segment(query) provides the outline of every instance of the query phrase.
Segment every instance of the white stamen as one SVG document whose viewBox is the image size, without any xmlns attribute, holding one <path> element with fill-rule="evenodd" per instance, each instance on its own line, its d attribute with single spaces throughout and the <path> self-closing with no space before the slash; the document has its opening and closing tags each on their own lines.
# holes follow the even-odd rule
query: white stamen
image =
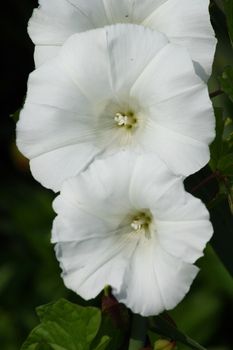
<svg viewBox="0 0 233 350">
<path fill-rule="evenodd" d="M 141 230 L 142 226 L 145 224 L 144 220 L 143 220 L 137 219 L 139 220 L 135 220 L 131 223 L 131 227 L 136 231 Z"/>
<path fill-rule="evenodd" d="M 122 125 L 126 126 L 128 123 L 128 117 L 127 115 L 123 115 L 120 113 L 116 113 L 116 115 L 114 119 L 117 123 L 120 126 L 124 126 Z"/>
</svg>

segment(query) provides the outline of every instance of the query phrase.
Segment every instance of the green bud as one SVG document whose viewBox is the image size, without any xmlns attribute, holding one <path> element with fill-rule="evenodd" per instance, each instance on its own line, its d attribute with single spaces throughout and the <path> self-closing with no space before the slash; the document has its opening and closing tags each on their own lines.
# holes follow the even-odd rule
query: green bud
<svg viewBox="0 0 233 350">
<path fill-rule="evenodd" d="M 174 341 L 164 340 L 166 339 L 161 339 L 157 341 L 156 341 L 154 345 L 154 350 L 172 350 L 174 349 L 176 344 L 175 343 Z"/>
</svg>

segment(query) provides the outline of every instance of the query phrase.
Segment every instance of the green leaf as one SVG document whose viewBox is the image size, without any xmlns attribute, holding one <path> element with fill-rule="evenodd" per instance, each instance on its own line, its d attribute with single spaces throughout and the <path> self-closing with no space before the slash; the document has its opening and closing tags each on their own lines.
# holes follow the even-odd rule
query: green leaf
<svg viewBox="0 0 233 350">
<path fill-rule="evenodd" d="M 228 30 L 230 39 L 233 44 L 233 1 L 231 0 L 224 0 L 224 7 L 225 13 L 227 20 Z"/>
<path fill-rule="evenodd" d="M 92 307 L 82 307 L 71 303 L 63 299 L 37 308 L 37 313 L 42 323 L 32 331 L 20 350 L 89 350 L 92 342 L 96 336 L 99 330 L 101 322 L 101 313 L 99 309 Z M 105 350 L 110 340 L 109 336 L 103 336 L 98 344 L 95 348 L 95 350 Z"/>
<path fill-rule="evenodd" d="M 18 122 L 21 109 L 22 108 L 19 109 L 9 116 L 15 121 L 13 122 L 17 123 Z"/>
<path fill-rule="evenodd" d="M 107 349 L 108 346 L 111 340 L 108 336 L 103 336 L 100 341 L 100 343 L 93 349 L 96 350 L 103 350 Z"/>
<path fill-rule="evenodd" d="M 192 349 L 199 350 L 206 350 L 206 349 L 188 336 L 184 333 L 177 329 L 176 326 L 169 321 L 163 316 L 159 316 L 155 317 L 150 317 L 149 320 L 149 326 L 150 330 L 151 330 L 158 334 L 176 341 L 178 341 L 188 346 Z"/>
<path fill-rule="evenodd" d="M 226 66 L 224 70 L 221 77 L 219 78 L 221 86 L 221 88 L 228 96 L 231 100 L 233 103 L 233 68 L 230 66 Z"/>
</svg>

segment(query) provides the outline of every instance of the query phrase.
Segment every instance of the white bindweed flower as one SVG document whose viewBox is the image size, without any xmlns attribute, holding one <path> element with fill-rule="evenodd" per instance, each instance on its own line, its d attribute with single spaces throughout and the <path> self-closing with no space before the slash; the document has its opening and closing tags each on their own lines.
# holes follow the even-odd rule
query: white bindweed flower
<svg viewBox="0 0 233 350">
<path fill-rule="evenodd" d="M 194 72 L 193 65 L 188 53 L 185 49 L 168 42 L 167 38 L 162 34 L 141 26 L 120 24 L 74 35 L 68 39 L 57 57 L 38 68 L 29 77 L 27 98 L 17 126 L 17 144 L 22 153 L 31 160 L 30 164 L 33 176 L 46 187 L 58 191 L 64 180 L 77 174 L 84 169 L 99 155 L 114 153 L 120 149 L 128 148 L 139 153 L 153 152 L 163 159 L 176 174 L 189 175 L 204 166 L 209 160 L 209 143 L 213 140 L 215 133 L 215 125 L 213 112 L 206 85 Z"/>
<path fill-rule="evenodd" d="M 166 34 L 171 42 L 182 45 L 187 48 L 194 62 L 196 71 L 203 79 L 207 80 L 210 74 L 216 45 L 216 41 L 210 21 L 208 8 L 209 4 L 209 0 L 39 0 L 40 7 L 34 10 L 32 18 L 29 22 L 28 31 L 35 45 L 35 61 L 37 66 L 58 53 L 60 47 L 69 36 L 77 32 L 81 32 L 111 24 L 122 23 L 131 23 L 143 25 L 159 31 Z"/>
<path fill-rule="evenodd" d="M 212 235 L 212 228 L 207 210 L 200 200 L 185 192 L 181 177 L 174 176 L 160 159 L 152 155 L 137 156 L 124 151 L 104 159 L 93 162 L 89 168 L 78 176 L 67 180 L 62 187 L 61 194 L 54 200 L 54 209 L 58 215 L 55 219 L 52 232 L 52 242 L 56 244 L 56 254 L 63 272 L 62 276 L 66 286 L 74 291 L 85 299 L 95 298 L 106 285 L 111 285 L 114 296 L 120 301 L 124 303 L 135 312 L 145 316 L 158 314 L 164 310 L 174 308 L 184 297 L 199 269 L 192 264 L 202 255 L 206 243 Z"/>
</svg>

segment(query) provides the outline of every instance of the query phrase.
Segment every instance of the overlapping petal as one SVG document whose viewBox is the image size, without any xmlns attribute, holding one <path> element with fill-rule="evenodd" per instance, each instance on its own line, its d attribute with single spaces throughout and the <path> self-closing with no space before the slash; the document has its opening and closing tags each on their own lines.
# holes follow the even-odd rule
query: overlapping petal
<svg viewBox="0 0 233 350">
<path fill-rule="evenodd" d="M 198 271 L 196 267 L 192 265 L 202 254 L 206 243 L 212 235 L 212 227 L 209 221 L 208 213 L 202 202 L 185 192 L 181 177 L 175 177 L 161 160 L 153 155 L 141 156 L 134 155 L 130 152 L 121 152 L 101 160 L 97 160 L 82 174 L 69 180 L 64 184 L 60 194 L 54 202 L 54 208 L 57 214 L 53 227 L 52 242 L 56 244 L 56 254 L 63 272 L 63 276 L 66 286 L 87 299 L 94 298 L 107 285 L 111 285 L 113 293 L 118 300 L 124 303 L 134 311 L 145 316 L 157 314 L 164 310 L 173 308 L 183 299 Z M 134 212 L 138 214 L 146 210 L 151 213 L 151 223 L 148 230 L 133 229 L 131 222 Z"/>
<path fill-rule="evenodd" d="M 175 173 L 188 175 L 198 170 L 209 161 L 209 150 L 208 145 L 214 137 L 214 117 L 206 86 L 195 74 L 191 60 L 186 50 L 168 42 L 166 37 L 160 33 L 141 26 L 122 24 L 74 35 L 67 41 L 57 57 L 31 73 L 29 80 L 26 102 L 17 127 L 17 141 L 19 149 L 31 160 L 31 168 L 34 175 L 44 186 L 58 191 L 64 180 L 77 174 L 88 166 L 94 158 L 100 155 L 114 153 L 120 149 L 129 149 L 141 153 L 153 152 L 160 156 Z M 126 128 L 120 128 L 115 119 L 119 113 L 132 113 L 138 122 L 131 132 Z"/>
<path fill-rule="evenodd" d="M 50 58 L 57 54 L 57 47 L 61 45 L 71 34 L 105 26 L 106 25 L 120 23 L 133 23 L 143 25 L 159 31 L 167 35 L 170 41 L 183 46 L 188 49 L 194 63 L 197 72 L 205 81 L 210 76 L 216 42 L 210 21 L 208 8 L 209 4 L 209 0 L 137 0 L 133 1 L 129 0 L 53 0 L 39 0 L 40 7 L 34 10 L 28 29 L 31 37 L 36 46 L 35 59 L 36 65 L 38 66 Z"/>
</svg>

